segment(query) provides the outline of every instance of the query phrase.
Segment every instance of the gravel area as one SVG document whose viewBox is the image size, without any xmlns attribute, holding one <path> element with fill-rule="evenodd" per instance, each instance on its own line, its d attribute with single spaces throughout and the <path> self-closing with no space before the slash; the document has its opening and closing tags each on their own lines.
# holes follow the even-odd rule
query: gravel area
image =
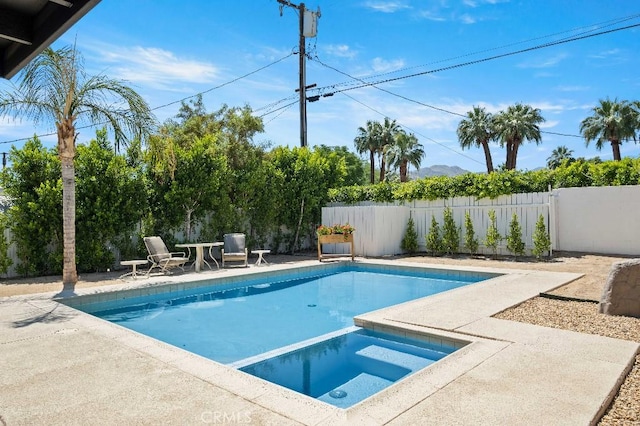
<svg viewBox="0 0 640 426">
<path fill-rule="evenodd" d="M 598 305 L 591 302 L 579 302 L 555 300 L 543 297 L 538 297 L 527 301 L 518 306 L 496 315 L 497 318 L 586 333 L 633 341 L 640 342 L 640 319 L 636 318 L 619 316 L 609 316 L 598 313 Z M 640 354 L 637 354 L 634 365 L 609 408 L 598 424 L 603 425 L 640 425 Z"/>
</svg>

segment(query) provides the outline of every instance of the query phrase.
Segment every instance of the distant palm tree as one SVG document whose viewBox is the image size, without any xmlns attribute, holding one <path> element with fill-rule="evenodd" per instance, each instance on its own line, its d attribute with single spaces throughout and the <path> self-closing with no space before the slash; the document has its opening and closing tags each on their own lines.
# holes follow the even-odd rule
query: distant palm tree
<svg viewBox="0 0 640 426">
<path fill-rule="evenodd" d="M 377 153 L 379 145 L 379 125 L 376 121 L 368 120 L 365 127 L 358 127 L 358 134 L 354 140 L 356 149 L 359 154 L 368 153 L 369 155 L 370 169 L 370 183 L 375 184 L 375 154 Z"/>
<path fill-rule="evenodd" d="M 459 124 L 457 130 L 457 135 L 463 150 L 475 146 L 482 147 L 484 151 L 487 169 L 487 172 L 490 173 L 494 171 L 491 153 L 489 146 L 489 142 L 494 138 L 493 125 L 493 119 L 492 114 L 487 112 L 484 108 L 474 106 L 472 111 L 467 112 L 467 118 L 462 120 Z"/>
<path fill-rule="evenodd" d="M 505 168 L 513 171 L 516 167 L 517 155 L 519 147 L 525 139 L 535 141 L 538 145 L 541 141 L 541 136 L 538 124 L 545 121 L 541 114 L 539 109 L 518 103 L 508 107 L 506 111 L 502 111 L 495 115 L 493 120 L 496 137 L 498 138 L 503 146 L 506 145 L 506 159 Z"/>
<path fill-rule="evenodd" d="M 605 142 L 610 142 L 613 153 L 613 159 L 617 161 L 621 160 L 620 145 L 624 140 L 634 138 L 638 127 L 638 119 L 631 104 L 626 101 L 611 100 L 608 98 L 600 101 L 599 105 L 593 108 L 593 115 L 583 120 L 580 125 L 580 131 L 588 146 L 590 142 L 596 140 L 596 149 L 601 150 Z"/>
<path fill-rule="evenodd" d="M 84 118 L 88 122 L 94 124 L 106 124 L 114 131 L 116 148 L 122 143 L 126 143 L 126 135 L 142 136 L 148 134 L 154 121 L 148 105 L 135 91 L 120 81 L 110 79 L 101 75 L 90 77 L 85 74 L 81 55 L 73 47 L 65 47 L 58 50 L 46 49 L 29 63 L 20 75 L 20 81 L 13 91 L 0 94 L 0 114 L 8 114 L 18 117 L 22 116 L 33 119 L 36 123 L 42 121 L 56 124 L 58 140 L 58 153 L 61 162 L 63 191 L 63 283 L 65 289 L 74 289 L 77 278 L 75 248 L 75 174 L 74 161 L 77 135 L 75 123 Z"/>
<path fill-rule="evenodd" d="M 551 155 L 547 159 L 547 167 L 550 169 L 555 169 L 561 165 L 566 159 L 570 161 L 574 159 L 572 155 L 574 151 L 569 149 L 565 146 L 559 146 L 553 150 Z"/>
<path fill-rule="evenodd" d="M 408 179 L 408 165 L 413 165 L 417 170 L 420 167 L 421 161 L 425 154 L 424 150 L 422 145 L 418 143 L 418 139 L 412 134 L 408 134 L 401 130 L 396 134 L 395 143 L 387 150 L 387 158 L 391 166 L 395 168 L 399 168 L 400 178 L 400 182 L 406 182 Z"/>
<path fill-rule="evenodd" d="M 380 159 L 380 182 L 384 181 L 386 169 L 385 159 L 387 150 L 396 142 L 396 136 L 401 129 L 396 120 L 392 120 L 385 116 L 384 123 L 380 124 L 379 130 L 378 155 Z"/>
</svg>

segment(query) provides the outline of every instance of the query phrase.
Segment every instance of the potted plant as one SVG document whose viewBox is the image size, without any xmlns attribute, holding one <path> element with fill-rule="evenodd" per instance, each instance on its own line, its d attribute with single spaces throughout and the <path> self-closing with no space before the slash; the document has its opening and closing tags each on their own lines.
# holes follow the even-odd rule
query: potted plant
<svg viewBox="0 0 640 426">
<path fill-rule="evenodd" d="M 353 232 L 355 232 L 355 228 L 348 223 L 343 225 L 337 224 L 330 226 L 320 225 L 317 229 L 317 234 L 320 244 L 327 243 L 331 243 L 348 242 L 353 241 Z"/>
<path fill-rule="evenodd" d="M 350 251 L 352 260 L 354 259 L 354 244 L 353 233 L 355 232 L 355 228 L 348 223 L 345 224 L 337 224 L 330 226 L 320 225 L 316 231 L 318 238 L 318 259 L 322 261 L 322 257 L 342 256 L 344 255 L 333 255 L 323 254 L 321 248 L 321 244 L 351 243 Z"/>
</svg>

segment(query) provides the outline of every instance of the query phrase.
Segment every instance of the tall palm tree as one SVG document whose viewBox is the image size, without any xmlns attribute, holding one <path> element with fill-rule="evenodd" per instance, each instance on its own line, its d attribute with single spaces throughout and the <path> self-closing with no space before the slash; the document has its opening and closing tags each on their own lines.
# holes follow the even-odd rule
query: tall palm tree
<svg viewBox="0 0 640 426">
<path fill-rule="evenodd" d="M 396 135 L 395 142 L 387 151 L 387 158 L 391 167 L 399 168 L 400 178 L 400 182 L 406 182 L 408 179 L 408 165 L 413 165 L 417 170 L 420 167 L 421 161 L 425 154 L 424 150 L 422 145 L 418 143 L 418 139 L 412 134 L 408 134 L 404 131 L 400 130 Z"/>
<path fill-rule="evenodd" d="M 507 170 L 514 170 L 516 167 L 517 155 L 519 147 L 523 141 L 528 140 L 535 141 L 538 145 L 541 141 L 541 134 L 538 124 L 545 121 L 539 109 L 518 103 L 508 107 L 506 111 L 502 111 L 495 115 L 493 120 L 496 138 L 497 137 L 503 146 L 506 145 L 506 161 L 505 166 Z"/>
<path fill-rule="evenodd" d="M 395 143 L 396 136 L 401 129 L 399 124 L 397 124 L 395 119 L 392 120 L 385 116 L 384 122 L 379 125 L 379 133 L 378 148 L 377 152 L 380 159 L 380 182 L 384 181 L 386 169 L 385 159 L 387 150 Z"/>
<path fill-rule="evenodd" d="M 492 114 L 487 112 L 484 108 L 474 106 L 472 110 L 467 113 L 467 117 L 460 122 L 457 129 L 457 135 L 463 150 L 473 146 L 482 147 L 484 151 L 487 169 L 487 173 L 492 173 L 494 169 L 490 150 L 489 143 L 494 137 L 493 126 L 493 119 Z"/>
<path fill-rule="evenodd" d="M 375 179 L 375 155 L 378 150 L 379 130 L 379 123 L 369 120 L 367 122 L 365 127 L 358 127 L 358 134 L 354 140 L 356 149 L 359 154 L 369 153 L 370 171 L 370 183 L 374 185 Z"/>
<path fill-rule="evenodd" d="M 626 101 L 611 100 L 608 98 L 600 101 L 599 105 L 593 108 L 593 115 L 583 120 L 580 124 L 580 131 L 588 146 L 590 142 L 595 140 L 597 149 L 601 150 L 605 142 L 610 142 L 613 153 L 613 159 L 617 161 L 621 160 L 620 148 L 620 144 L 624 141 L 635 137 L 636 130 L 638 129 L 638 119 L 630 103 Z"/>
<path fill-rule="evenodd" d="M 37 123 L 41 121 L 56 125 L 58 141 L 58 153 L 61 163 L 63 191 L 63 282 L 65 290 L 73 290 L 78 279 L 75 258 L 75 174 L 74 161 L 76 149 L 75 145 L 77 137 L 76 124 L 82 121 L 94 124 L 106 124 L 114 131 L 116 150 L 121 143 L 126 143 L 128 134 L 138 137 L 148 134 L 153 123 L 153 117 L 147 104 L 137 93 L 122 82 L 101 75 L 88 77 L 85 72 L 82 57 L 75 47 L 65 47 L 58 50 L 47 48 L 27 65 L 19 76 L 19 83 L 10 91 L 0 94 L 0 115 L 8 114 L 17 117 L 27 117 Z"/>
<path fill-rule="evenodd" d="M 554 169 L 558 167 L 566 160 L 573 160 L 573 150 L 568 149 L 566 146 L 559 146 L 551 152 L 551 156 L 547 158 L 547 167 L 550 169 Z"/>
</svg>

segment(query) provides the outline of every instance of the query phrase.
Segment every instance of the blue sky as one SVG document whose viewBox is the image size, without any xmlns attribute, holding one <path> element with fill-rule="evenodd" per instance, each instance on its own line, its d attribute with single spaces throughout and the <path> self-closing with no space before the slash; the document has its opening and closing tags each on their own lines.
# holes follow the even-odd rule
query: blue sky
<svg viewBox="0 0 640 426">
<path fill-rule="evenodd" d="M 585 148 L 584 139 L 553 134 L 579 135 L 579 124 L 602 97 L 640 101 L 640 26 L 436 72 L 429 71 L 514 52 L 565 39 L 640 24 L 640 4 L 627 0 L 530 0 L 346 0 L 306 0 L 307 8 L 321 11 L 317 37 L 307 39 L 307 84 L 314 83 L 323 90 L 307 94 L 324 94 L 349 89 L 307 104 L 309 145 L 343 145 L 353 150 L 358 127 L 370 120 L 383 120 L 386 115 L 416 134 L 426 153 L 422 165 L 457 165 L 472 172 L 486 170 L 481 148 L 461 151 L 455 132 L 461 116 L 477 104 L 494 113 L 518 102 L 538 107 L 545 118 L 542 144 L 526 143 L 518 153 L 518 169 L 533 169 L 544 166 L 552 150 L 563 144 L 574 151 L 574 156 L 612 158 L 610 146 L 598 152 L 593 144 Z M 160 122 L 176 114 L 180 103 L 160 107 L 204 91 L 203 100 L 209 112 L 225 104 L 232 106 L 250 105 L 264 119 L 266 132 L 257 136 L 254 141 L 289 146 L 299 146 L 299 105 L 273 111 L 296 100 L 298 77 L 298 47 L 298 18 L 295 10 L 286 6 L 281 17 L 277 0 L 235 2 L 215 0 L 104 0 L 53 44 L 53 48 L 75 43 L 84 56 L 87 72 L 127 80 L 149 103 Z M 54 131 L 52 127 L 5 119 L 0 120 L 0 151 L 8 151 L 11 140 Z M 622 156 L 639 156 L 640 146 L 631 142 L 622 145 Z M 491 147 L 495 165 L 504 163 L 505 151 L 496 145 Z M 95 137 L 95 129 L 82 129 L 79 144 Z M 370 82 L 390 81 L 366 87 L 348 75 Z M 221 87 L 217 87 L 266 66 L 262 71 Z M 44 136 L 47 146 L 55 146 L 55 136 Z"/>
</svg>

